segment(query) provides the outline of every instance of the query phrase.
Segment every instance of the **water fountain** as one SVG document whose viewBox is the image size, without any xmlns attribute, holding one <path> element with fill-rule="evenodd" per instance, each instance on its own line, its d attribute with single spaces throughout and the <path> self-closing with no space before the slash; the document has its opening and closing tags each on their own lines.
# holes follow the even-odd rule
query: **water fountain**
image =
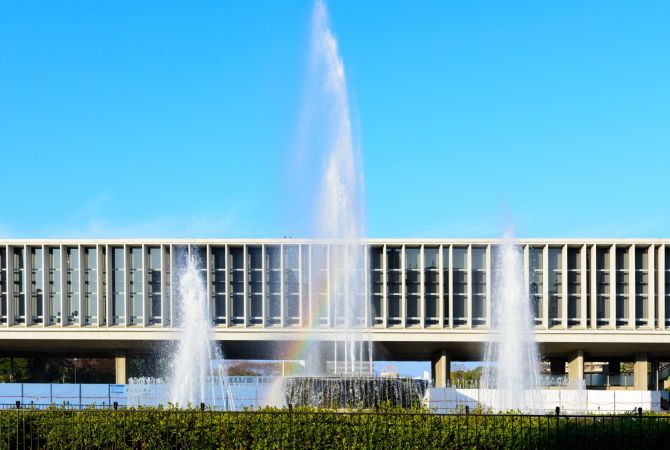
<svg viewBox="0 0 670 450">
<path fill-rule="evenodd" d="M 367 293 L 363 221 L 364 207 L 362 166 L 360 154 L 354 144 L 345 72 L 337 41 L 331 27 L 327 8 L 323 0 L 316 0 L 312 19 L 311 56 L 313 84 L 320 90 L 307 110 L 319 120 L 312 119 L 319 129 L 313 132 L 318 138 L 318 154 L 323 156 L 322 184 L 318 194 L 316 235 L 327 245 L 327 252 L 312 254 L 312 264 L 330 269 L 316 274 L 315 285 L 328 285 L 329 298 L 315 307 L 318 317 L 326 316 L 334 337 L 328 348 L 308 339 L 300 347 L 304 353 L 295 356 L 308 360 L 308 372 L 315 376 L 289 377 L 278 381 L 271 391 L 271 404 L 306 405 L 341 408 L 350 407 L 369 407 L 386 402 L 401 406 L 410 406 L 422 397 L 427 387 L 424 382 L 396 377 L 388 378 L 374 377 L 372 343 L 369 335 L 371 310 Z M 509 232 L 501 242 L 494 265 L 494 284 L 491 315 L 493 329 L 485 354 L 487 365 L 480 383 L 484 402 L 494 409 L 533 411 L 540 407 L 539 357 L 534 339 L 527 284 L 524 279 L 522 254 Z M 180 405 L 216 402 L 217 398 L 227 399 L 225 404 L 232 405 L 230 391 L 220 373 L 216 374 L 212 363 L 222 359 L 219 348 L 212 343 L 206 290 L 197 267 L 197 255 L 189 254 L 184 257 L 178 279 L 179 319 L 182 328 L 170 378 L 169 401 Z M 329 376 L 324 376 L 323 369 L 330 366 Z"/>
<path fill-rule="evenodd" d="M 202 403 L 217 409 L 234 409 L 233 397 L 227 379 L 222 352 L 213 339 L 207 301 L 207 291 L 199 269 L 200 256 L 183 249 L 177 257 L 178 262 L 177 273 L 177 305 L 176 312 L 179 337 L 171 357 L 172 363 L 167 385 L 160 379 L 143 379 L 131 380 L 128 390 L 130 404 L 142 405 L 171 403 L 179 407 L 197 406 Z"/>
<path fill-rule="evenodd" d="M 527 286 L 523 270 L 523 255 L 520 247 L 516 244 L 509 230 L 502 239 L 493 263 L 493 284 L 491 313 L 492 333 L 485 350 L 485 359 L 486 365 L 482 374 L 481 387 L 489 392 L 488 404 L 495 410 L 511 410 L 534 411 L 541 407 L 541 386 L 539 372 L 540 359 L 534 337 L 532 317 Z"/>
<path fill-rule="evenodd" d="M 316 235 L 328 245 L 328 251 L 317 257 L 316 264 L 330 269 L 317 284 L 328 284 L 329 296 L 327 303 L 318 305 L 320 316 L 326 311 L 334 337 L 331 349 L 324 349 L 315 342 L 305 346 L 312 365 L 328 369 L 329 377 L 320 372 L 314 377 L 290 377 L 282 380 L 281 389 L 287 404 L 335 407 L 368 407 L 385 402 L 405 406 L 418 402 L 426 388 L 425 383 L 407 379 L 374 377 L 371 339 L 369 335 L 371 308 L 366 290 L 365 247 L 362 242 L 364 207 L 362 166 L 360 154 L 354 144 L 344 64 L 339 53 L 337 40 L 331 28 L 327 8 L 323 0 L 316 0 L 312 19 L 312 42 L 311 55 L 313 83 L 320 89 L 314 103 L 308 108 L 311 113 L 318 112 L 321 120 L 314 121 L 319 129 L 312 132 L 319 136 L 319 153 L 324 159 L 322 183 L 317 203 Z"/>
<path fill-rule="evenodd" d="M 322 91 L 319 100 L 327 119 L 323 128 L 324 146 L 325 165 L 317 208 L 317 235 L 329 242 L 329 252 L 322 257 L 329 258 L 330 299 L 332 327 L 336 329 L 336 337 L 333 342 L 334 373 L 339 374 L 369 373 L 372 366 L 371 342 L 364 338 L 369 308 L 365 294 L 364 247 L 361 241 L 363 234 L 363 184 L 360 157 L 353 143 L 347 88 L 344 65 L 338 50 L 338 44 L 330 25 L 327 6 L 320 0 L 315 5 L 312 20 L 312 73 L 318 80 Z M 326 261 L 318 261 L 324 267 Z"/>
<path fill-rule="evenodd" d="M 179 257 L 177 294 L 178 302 L 177 313 L 180 336 L 174 355 L 169 382 L 169 399 L 171 403 L 184 406 L 203 403 L 214 406 L 221 405 L 226 409 L 234 409 L 233 398 L 227 381 L 226 370 L 223 364 L 223 356 L 220 348 L 213 339 L 212 327 L 207 298 L 207 292 L 201 272 L 198 268 L 201 256 L 193 252 L 189 253 L 184 251 Z"/>
<path fill-rule="evenodd" d="M 305 405 L 340 408 L 351 407 L 371 407 L 385 402 L 407 407 L 417 403 L 427 388 L 425 382 L 397 377 L 385 378 L 373 376 L 372 342 L 369 335 L 371 310 L 366 290 L 365 247 L 362 242 L 364 207 L 361 156 L 354 145 L 345 71 L 337 40 L 331 28 L 327 8 L 323 0 L 316 0 L 312 19 L 312 75 L 320 94 L 314 98 L 318 104 L 308 109 L 321 115 L 318 121 L 319 153 L 324 159 L 322 182 L 318 197 L 316 234 L 327 246 L 327 252 L 314 254 L 312 263 L 329 269 L 316 284 L 328 286 L 329 297 L 315 308 L 319 317 L 327 316 L 334 337 L 328 349 L 316 341 L 308 341 L 299 347 L 306 350 L 299 357 L 306 358 L 312 376 L 288 377 L 278 381 L 271 392 L 272 404 Z M 494 285 L 492 307 L 493 331 L 485 353 L 487 364 L 481 382 L 485 402 L 495 409 L 533 411 L 540 407 L 539 360 L 533 332 L 521 252 L 509 232 L 502 241 L 494 265 Z M 216 398 L 224 398 L 231 405 L 230 392 L 221 373 L 216 374 L 212 364 L 222 358 L 218 347 L 212 343 L 206 289 L 199 273 L 197 255 L 185 254 L 178 279 L 179 321 L 182 327 L 169 385 L 169 401 L 180 405 L 216 402 Z M 330 366 L 329 377 L 321 370 Z"/>
</svg>

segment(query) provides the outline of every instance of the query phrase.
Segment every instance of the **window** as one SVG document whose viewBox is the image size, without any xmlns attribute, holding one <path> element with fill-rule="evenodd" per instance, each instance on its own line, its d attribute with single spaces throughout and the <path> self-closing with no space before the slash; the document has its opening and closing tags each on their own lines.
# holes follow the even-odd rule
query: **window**
<svg viewBox="0 0 670 450">
<path fill-rule="evenodd" d="M 591 314 L 592 316 L 592 294 L 591 271 L 591 260 L 592 262 L 591 251 L 592 247 L 586 247 L 586 278 L 585 282 L 587 299 L 586 297 L 586 315 L 587 327 L 592 328 Z"/>
<path fill-rule="evenodd" d="M 66 302 L 67 320 L 66 324 L 71 325 L 78 323 L 79 317 L 79 252 L 77 247 L 68 247 L 66 250 L 65 258 L 66 266 Z"/>
<path fill-rule="evenodd" d="M 383 264 L 382 260 L 383 256 L 383 247 L 379 246 L 380 247 L 370 247 L 370 264 L 371 272 L 370 279 L 371 287 L 372 315 L 373 325 L 378 326 L 383 325 L 383 274 Z"/>
<path fill-rule="evenodd" d="M 562 277 L 563 273 L 562 268 L 563 257 L 562 252 L 562 248 L 554 248 L 550 247 L 548 255 L 549 262 L 548 273 L 549 301 L 549 323 L 550 327 L 558 326 L 562 326 L 563 299 L 562 294 Z"/>
<path fill-rule="evenodd" d="M 24 288 L 25 274 L 25 252 L 23 247 L 13 247 L 13 291 L 14 323 L 25 323 L 25 292 Z"/>
<path fill-rule="evenodd" d="M 665 306 L 665 326 L 670 328 L 670 246 L 665 245 L 665 250 Z"/>
<path fill-rule="evenodd" d="M 663 325 L 663 318 L 661 314 L 662 305 L 664 300 L 661 296 L 662 289 L 661 288 L 661 280 L 659 268 L 659 260 L 661 257 L 662 248 L 651 246 L 649 251 L 653 253 L 655 265 L 653 270 L 654 288 L 654 295 L 650 302 L 650 304 L 654 311 L 653 327 L 656 328 Z"/>
<path fill-rule="evenodd" d="M 310 275 L 310 245 L 301 245 L 301 274 L 302 310 L 302 327 L 310 327 L 310 296 L 311 298 L 310 289 L 311 284 Z"/>
<path fill-rule="evenodd" d="M 98 284 L 97 275 L 97 249 L 94 247 L 87 247 L 84 251 L 85 262 L 84 283 L 85 318 L 84 323 L 88 325 L 95 323 L 97 319 L 98 304 L 97 303 L 97 288 Z"/>
<path fill-rule="evenodd" d="M 472 268 L 471 272 L 472 282 L 472 326 L 484 325 L 486 321 L 486 314 L 485 310 L 487 285 L 486 282 L 486 247 L 472 247 Z"/>
<path fill-rule="evenodd" d="M 125 265 L 125 260 L 124 249 L 121 247 L 114 247 L 111 249 L 112 255 L 112 275 L 111 279 L 112 289 L 112 310 L 111 325 L 119 325 L 125 323 L 125 275 L 124 271 Z"/>
<path fill-rule="evenodd" d="M 543 322 L 543 280 L 544 270 L 543 266 L 544 262 L 543 253 L 543 247 L 529 247 L 529 292 L 533 317 L 534 317 L 534 324 L 539 327 Z"/>
<path fill-rule="evenodd" d="M 467 299 L 468 283 L 467 256 L 468 251 L 467 247 L 453 247 L 452 253 L 453 261 L 453 314 L 454 326 L 467 325 L 468 309 Z"/>
<path fill-rule="evenodd" d="M 451 311 L 449 298 L 450 298 L 450 261 L 449 246 L 442 246 L 442 262 L 443 278 L 442 282 L 443 288 L 443 295 L 442 299 L 443 311 L 443 322 L 444 326 L 450 326 L 454 324 L 450 320 L 450 311 Z"/>
<path fill-rule="evenodd" d="M 143 280 L 143 272 L 144 268 L 142 247 L 130 247 L 130 263 L 128 279 L 130 314 L 130 325 L 137 325 L 143 324 L 144 317 L 143 308 L 144 299 Z"/>
<path fill-rule="evenodd" d="M 5 247 L 0 247 L 0 324 L 7 324 L 8 315 L 7 308 L 7 282 L 8 278 L 7 273 L 7 253 Z"/>
<path fill-rule="evenodd" d="M 300 287 L 299 283 L 300 279 L 299 264 L 299 247 L 295 245 L 287 245 L 283 247 L 284 267 L 284 281 L 285 317 L 285 322 L 286 326 L 298 326 L 300 323 Z"/>
<path fill-rule="evenodd" d="M 407 326 L 415 326 L 420 324 L 420 306 L 419 308 L 421 282 L 420 247 L 405 247 L 405 279 L 406 301 L 406 322 Z"/>
<path fill-rule="evenodd" d="M 62 288 L 61 265 L 61 248 L 49 248 L 49 281 L 48 316 L 48 324 L 53 325 L 61 323 L 61 298 Z"/>
<path fill-rule="evenodd" d="M 43 253 L 42 248 L 31 248 L 31 323 L 36 324 L 43 323 L 43 258 Z"/>
<path fill-rule="evenodd" d="M 171 294 L 172 290 L 171 269 L 172 264 L 171 255 L 171 246 L 163 246 L 164 255 L 162 262 L 164 265 L 162 275 L 165 281 L 164 286 L 165 291 L 164 294 L 165 301 L 163 303 L 163 309 L 161 313 L 164 325 L 168 326 L 172 325 L 171 310 L 172 312 L 171 305 L 172 298 Z M 101 255 L 101 261 L 104 265 L 104 259 Z M 105 279 L 103 275 L 103 284 Z M 103 296 L 105 291 L 104 289 L 103 289 Z"/>
<path fill-rule="evenodd" d="M 282 309 L 281 302 L 281 250 L 279 246 L 265 246 L 266 252 L 265 258 L 266 264 L 266 285 L 267 313 L 266 322 L 267 326 L 276 326 L 281 324 L 281 313 Z"/>
<path fill-rule="evenodd" d="M 401 299 L 402 292 L 401 291 L 402 286 L 401 279 L 401 247 L 391 248 L 387 247 L 387 294 L 388 292 L 387 322 L 388 326 L 398 326 L 402 324 Z"/>
<path fill-rule="evenodd" d="M 629 263 L 629 247 L 615 247 L 616 255 L 616 327 L 626 327 L 630 325 L 629 319 L 630 315 L 629 272 L 630 268 Z"/>
<path fill-rule="evenodd" d="M 327 246 L 323 245 L 313 245 L 311 248 L 311 269 L 313 302 L 312 307 L 314 314 L 318 319 L 318 327 L 328 327 L 330 323 L 328 314 L 329 308 L 329 288 L 328 265 L 328 256 L 329 250 Z"/>
<path fill-rule="evenodd" d="M 424 314 L 424 323 L 427 327 L 439 325 L 439 311 L 438 307 L 439 303 L 439 247 L 424 247 L 424 303 L 425 307 Z"/>
<path fill-rule="evenodd" d="M 226 325 L 226 268 L 225 247 L 212 247 L 210 256 L 211 260 L 210 265 L 212 272 L 211 276 L 212 280 L 212 298 L 214 323 L 218 325 Z"/>
<path fill-rule="evenodd" d="M 596 302 L 596 324 L 598 327 L 610 325 L 610 247 L 596 247 Z"/>
<path fill-rule="evenodd" d="M 649 248 L 635 247 L 635 299 L 636 303 L 635 310 L 635 322 L 636 326 L 641 327 L 649 326 L 649 254 Z"/>
<path fill-rule="evenodd" d="M 258 246 L 247 246 L 247 252 L 248 264 L 247 262 L 248 274 L 247 278 L 248 282 L 249 308 L 249 325 L 263 325 L 263 267 L 262 246 Z"/>
<path fill-rule="evenodd" d="M 580 248 L 569 247 L 568 250 L 568 320 L 568 327 L 579 326 L 581 323 L 581 292 L 582 286 Z"/>
<path fill-rule="evenodd" d="M 368 328 L 370 323 L 370 304 L 369 293 L 366 292 L 368 280 L 367 281 L 366 252 L 366 248 L 364 245 L 354 244 L 348 246 L 349 258 L 353 263 L 354 279 L 354 283 L 351 290 L 355 298 L 353 308 L 353 326 L 359 328 Z"/>
<path fill-rule="evenodd" d="M 148 247 L 148 264 L 146 276 L 147 278 L 147 298 L 148 302 L 147 307 L 148 321 L 149 325 L 160 325 L 162 317 L 162 280 L 161 247 Z"/>
<path fill-rule="evenodd" d="M 231 325 L 240 325 L 244 324 L 244 305 L 245 301 L 244 280 L 244 251 L 243 247 L 230 247 L 229 252 L 229 274 L 232 310 L 231 313 Z"/>
</svg>

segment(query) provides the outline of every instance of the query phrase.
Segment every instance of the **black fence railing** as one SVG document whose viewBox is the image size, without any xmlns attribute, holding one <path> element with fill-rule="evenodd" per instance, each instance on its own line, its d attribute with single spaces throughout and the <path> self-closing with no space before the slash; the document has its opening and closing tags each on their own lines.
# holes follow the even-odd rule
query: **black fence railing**
<svg viewBox="0 0 670 450">
<path fill-rule="evenodd" d="M 0 410 L 0 449 L 162 449 L 275 448 L 279 449 L 298 448 L 366 448 L 379 449 L 402 448 L 478 448 L 482 449 L 515 448 L 670 448 L 670 415 L 644 415 L 641 410 L 624 415 L 562 415 L 558 409 L 554 414 L 545 415 L 461 413 L 457 414 L 434 414 L 418 411 L 385 410 L 353 412 L 318 411 L 295 409 L 224 412 L 211 411 L 204 408 L 183 410 L 150 408 L 128 409 L 68 409 L 58 408 L 42 409 L 13 407 Z"/>
</svg>

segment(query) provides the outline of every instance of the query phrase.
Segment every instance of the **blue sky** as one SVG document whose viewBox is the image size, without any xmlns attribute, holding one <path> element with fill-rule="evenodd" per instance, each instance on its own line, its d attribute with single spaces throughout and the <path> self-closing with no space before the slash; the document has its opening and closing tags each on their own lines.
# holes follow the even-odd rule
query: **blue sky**
<svg viewBox="0 0 670 450">
<path fill-rule="evenodd" d="M 670 142 L 670 11 L 669 2 L 457 2 L 453 1 L 381 2 L 330 1 L 329 10 L 347 72 L 353 115 L 365 165 L 368 235 L 375 237 L 496 237 L 511 222 L 520 237 L 669 237 L 670 209 L 666 207 Z M 312 2 L 20 2 L 0 2 L 0 179 L 3 195 L 0 211 L 0 237 L 274 237 L 308 235 L 307 215 L 292 194 L 293 165 L 304 89 Z"/>
</svg>

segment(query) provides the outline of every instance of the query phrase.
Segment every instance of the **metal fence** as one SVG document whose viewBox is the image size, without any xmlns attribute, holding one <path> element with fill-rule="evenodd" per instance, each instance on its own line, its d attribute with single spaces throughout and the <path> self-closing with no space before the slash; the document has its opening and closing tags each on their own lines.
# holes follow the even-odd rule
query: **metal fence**
<svg viewBox="0 0 670 450">
<path fill-rule="evenodd" d="M 572 448 L 670 448 L 670 415 L 646 415 L 640 410 L 621 415 L 562 415 L 559 408 L 551 415 L 498 414 L 471 413 L 468 409 L 458 414 L 432 414 L 424 412 L 375 411 L 345 412 L 310 411 L 293 409 L 232 412 L 209 411 L 201 404 L 201 409 L 189 410 L 131 409 L 118 407 L 92 409 L 36 409 L 7 404 L 0 412 L 0 449 L 93 449 L 104 448 L 117 449 L 190 448 L 194 449 L 235 448 L 384 448 Z"/>
</svg>

